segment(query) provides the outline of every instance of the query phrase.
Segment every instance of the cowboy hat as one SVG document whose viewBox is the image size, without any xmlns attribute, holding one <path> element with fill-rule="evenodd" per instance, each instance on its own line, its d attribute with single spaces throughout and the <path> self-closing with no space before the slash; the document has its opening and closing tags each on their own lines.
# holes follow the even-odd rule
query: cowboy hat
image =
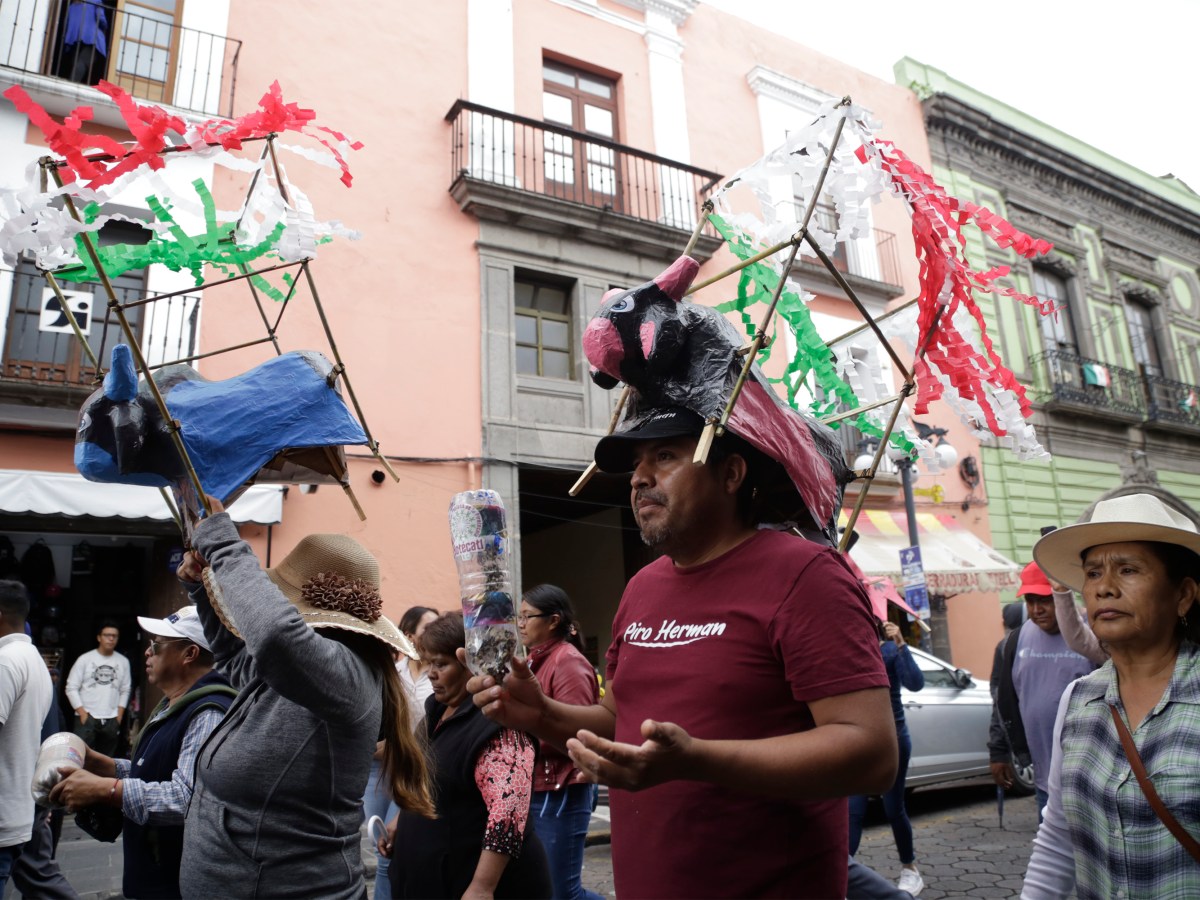
<svg viewBox="0 0 1200 900">
<path fill-rule="evenodd" d="M 341 629 L 374 637 L 414 660 L 419 657 L 411 642 L 381 611 L 379 566 L 375 557 L 353 538 L 338 534 L 315 534 L 303 538 L 277 566 L 265 570 L 266 575 L 298 610 L 306 623 L 315 629 Z M 226 626 L 236 635 L 235 624 L 214 577 L 208 577 L 212 569 L 205 569 L 204 581 L 215 610 Z"/>
<path fill-rule="evenodd" d="M 1096 503 L 1089 521 L 1057 529 L 1039 540 L 1033 549 L 1034 558 L 1049 577 L 1078 591 L 1082 590 L 1084 579 L 1081 554 L 1089 548 L 1103 544 L 1136 541 L 1160 542 L 1182 546 L 1200 555 L 1200 535 L 1194 522 L 1183 514 L 1171 508 L 1156 496 L 1140 493 L 1121 496 Z"/>
</svg>

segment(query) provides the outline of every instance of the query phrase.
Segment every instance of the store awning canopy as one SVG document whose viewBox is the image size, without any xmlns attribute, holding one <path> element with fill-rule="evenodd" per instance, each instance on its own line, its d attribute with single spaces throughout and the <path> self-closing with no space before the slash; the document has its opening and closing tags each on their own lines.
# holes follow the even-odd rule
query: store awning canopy
<svg viewBox="0 0 1200 900">
<path fill-rule="evenodd" d="M 916 514 L 923 567 L 929 593 L 947 596 L 976 591 L 987 592 L 1015 589 L 1019 584 L 1020 566 L 998 553 L 961 525 L 951 515 L 922 512 Z M 900 551 L 910 546 L 906 514 L 902 511 L 863 510 L 854 529 L 859 533 L 859 539 L 850 552 L 852 558 L 868 577 L 888 578 L 898 586 L 904 583 L 901 570 Z M 843 511 L 840 524 L 845 525 L 847 516 Z"/>
<path fill-rule="evenodd" d="M 77 474 L 19 470 L 0 470 L 0 514 L 108 518 L 131 520 L 172 521 L 172 514 L 159 491 L 155 488 L 91 482 Z M 274 525 L 282 519 L 283 488 L 277 485 L 256 485 L 249 488 L 228 510 L 234 521 L 240 524 Z"/>
</svg>

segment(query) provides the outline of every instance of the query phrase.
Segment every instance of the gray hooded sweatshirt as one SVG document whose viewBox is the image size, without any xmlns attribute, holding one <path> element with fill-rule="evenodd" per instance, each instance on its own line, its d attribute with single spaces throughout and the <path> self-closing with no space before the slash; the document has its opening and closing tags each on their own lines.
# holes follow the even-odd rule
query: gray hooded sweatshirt
<svg viewBox="0 0 1200 900">
<path fill-rule="evenodd" d="M 202 747 L 197 762 L 194 792 L 187 815 L 180 881 L 183 897 L 318 897 L 357 898 L 365 895 L 360 848 L 361 805 L 382 716 L 382 676 L 346 646 L 313 630 L 269 579 L 226 513 L 204 521 L 195 532 L 194 546 L 213 569 L 242 638 L 237 638 L 220 624 L 201 585 L 191 590 L 219 671 L 241 692 L 226 716 Z"/>
</svg>

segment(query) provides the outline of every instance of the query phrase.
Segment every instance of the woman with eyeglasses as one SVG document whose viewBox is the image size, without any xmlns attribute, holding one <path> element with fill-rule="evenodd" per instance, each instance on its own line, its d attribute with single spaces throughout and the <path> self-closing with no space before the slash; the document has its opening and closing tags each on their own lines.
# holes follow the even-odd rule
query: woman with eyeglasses
<svg viewBox="0 0 1200 900">
<path fill-rule="evenodd" d="M 588 824 L 594 807 L 597 787 L 586 781 L 582 773 L 566 755 L 547 742 L 541 740 L 535 765 L 532 823 L 547 852 L 555 898 L 599 898 L 596 894 L 584 889 L 580 881 Z M 546 695 L 561 702 L 577 705 L 593 705 L 599 702 L 596 673 L 584 655 L 576 618 L 568 595 L 558 586 L 544 584 L 531 588 L 522 598 L 517 621 L 522 640 L 529 652 L 529 665 Z"/>
</svg>

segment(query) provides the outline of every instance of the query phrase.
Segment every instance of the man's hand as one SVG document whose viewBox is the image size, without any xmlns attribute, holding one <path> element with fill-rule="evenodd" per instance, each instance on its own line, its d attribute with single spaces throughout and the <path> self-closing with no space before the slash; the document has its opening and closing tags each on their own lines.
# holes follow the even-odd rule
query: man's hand
<svg viewBox="0 0 1200 900">
<path fill-rule="evenodd" d="M 566 743 L 571 758 L 590 781 L 632 791 L 644 789 L 672 780 L 688 777 L 693 760 L 689 755 L 696 743 L 683 729 L 672 723 L 662 723 L 647 719 L 642 723 L 641 732 L 645 740 L 640 746 L 610 741 L 585 730 Z"/>
<path fill-rule="evenodd" d="M 50 791 L 49 799 L 52 803 L 66 806 L 69 812 L 73 812 L 108 800 L 112 792 L 113 780 L 109 778 L 102 778 L 83 769 L 76 769 L 72 767 L 61 767 L 58 772 L 65 777 Z"/>
<path fill-rule="evenodd" d="M 468 680 L 466 688 L 484 715 L 506 727 L 521 731 L 536 733 L 545 711 L 546 699 L 535 676 L 524 661 L 514 658 L 511 662 L 511 672 L 505 677 L 501 686 L 490 676 L 474 676 Z M 467 666 L 465 649 L 460 648 L 456 651 L 459 662 Z"/>
<path fill-rule="evenodd" d="M 901 630 L 895 623 L 888 621 L 883 624 L 884 632 L 887 639 L 892 641 L 899 647 L 903 647 L 906 643 Z"/>
<path fill-rule="evenodd" d="M 81 707 L 81 708 L 76 710 L 76 713 L 79 717 L 81 725 L 86 723 L 90 717 L 85 709 Z"/>
<path fill-rule="evenodd" d="M 196 584 L 202 582 L 202 572 L 207 564 L 203 558 L 196 550 L 188 550 L 184 555 L 182 560 L 176 571 L 177 578 L 183 582 Z"/>
<path fill-rule="evenodd" d="M 989 764 L 994 782 L 998 785 L 1005 788 L 1011 788 L 1014 782 L 1015 774 L 1012 767 L 1009 763 L 1001 762 L 993 762 Z"/>
</svg>

